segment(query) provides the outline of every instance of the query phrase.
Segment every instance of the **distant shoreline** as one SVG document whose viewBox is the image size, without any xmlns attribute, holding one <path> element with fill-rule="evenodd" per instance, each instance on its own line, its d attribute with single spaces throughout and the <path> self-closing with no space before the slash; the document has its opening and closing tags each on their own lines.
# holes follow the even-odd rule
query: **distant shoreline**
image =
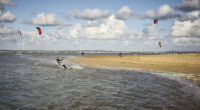
<svg viewBox="0 0 200 110">
<path fill-rule="evenodd" d="M 162 55 L 130 55 L 122 56 L 122 58 L 119 56 L 87 56 L 70 59 L 65 60 L 65 62 L 69 62 L 77 64 L 80 64 L 88 66 L 97 66 L 104 67 L 119 68 L 123 68 L 139 70 L 144 70 L 156 72 L 162 72 L 175 73 L 192 74 L 196 76 L 190 78 L 186 78 L 198 83 L 199 86 L 200 84 L 200 54 L 164 54 Z"/>
<path fill-rule="evenodd" d="M 200 51 L 177 51 L 173 50 L 165 51 L 117 51 L 101 50 L 0 50 L 0 54 L 3 53 L 7 53 L 16 54 L 16 53 L 29 54 L 33 53 L 44 54 L 49 53 L 56 54 L 54 53 L 59 54 L 74 54 L 81 55 L 82 52 L 84 52 L 86 56 L 111 56 L 109 55 L 114 56 L 119 55 L 119 53 L 122 53 L 122 55 L 154 55 L 173 54 L 200 54 Z"/>
</svg>

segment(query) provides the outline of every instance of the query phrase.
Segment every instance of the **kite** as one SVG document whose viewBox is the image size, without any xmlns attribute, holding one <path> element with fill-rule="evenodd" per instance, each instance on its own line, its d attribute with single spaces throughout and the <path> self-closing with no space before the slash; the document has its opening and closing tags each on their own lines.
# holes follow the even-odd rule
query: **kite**
<svg viewBox="0 0 200 110">
<path fill-rule="evenodd" d="M 154 24 L 157 24 L 158 22 L 158 20 L 156 19 L 154 19 Z"/>
<path fill-rule="evenodd" d="M 158 42 L 159 47 L 161 48 L 162 46 L 161 42 Z"/>
<path fill-rule="evenodd" d="M 42 33 L 42 31 L 40 27 L 36 27 L 37 31 L 38 29 L 38 34 L 41 35 Z"/>
<path fill-rule="evenodd" d="M 19 33 L 17 34 L 22 35 L 22 32 L 20 31 L 17 32 Z"/>
</svg>

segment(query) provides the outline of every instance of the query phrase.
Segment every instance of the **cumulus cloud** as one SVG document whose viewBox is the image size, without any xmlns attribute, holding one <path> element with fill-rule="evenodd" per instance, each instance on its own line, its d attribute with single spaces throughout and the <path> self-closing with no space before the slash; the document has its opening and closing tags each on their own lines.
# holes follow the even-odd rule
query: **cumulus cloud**
<svg viewBox="0 0 200 110">
<path fill-rule="evenodd" d="M 162 18 L 163 16 L 163 18 L 172 17 L 174 16 L 173 11 L 173 9 L 168 5 L 166 4 L 164 5 L 160 7 L 159 6 L 158 13 L 158 17 Z"/>
<path fill-rule="evenodd" d="M 76 24 L 69 32 L 70 36 L 73 38 L 89 38 L 93 39 L 94 37 L 94 39 L 98 38 L 103 39 L 111 39 L 116 37 L 125 36 L 128 34 L 130 34 L 132 32 L 125 24 L 122 20 L 120 20 L 116 19 L 114 15 L 111 15 L 109 18 L 104 20 L 101 24 L 94 27 L 85 27 L 85 26 L 80 24 Z"/>
<path fill-rule="evenodd" d="M 181 21 L 189 21 L 187 20 L 193 21 L 199 18 L 200 18 L 200 11 L 193 11 L 191 12 L 190 12 L 186 14 L 182 15 L 178 18 L 180 22 Z"/>
<path fill-rule="evenodd" d="M 10 27 L 6 27 L 2 25 L 0 27 L 0 35 L 3 35 L 14 34 L 18 32 L 14 29 Z"/>
<path fill-rule="evenodd" d="M 154 10 L 150 10 L 145 13 L 140 16 L 143 18 L 155 18 L 156 16 L 156 14 Z"/>
<path fill-rule="evenodd" d="M 113 15 L 112 15 L 107 19 L 105 19 L 100 22 L 98 22 L 98 25 L 87 26 L 94 22 L 94 24 L 98 21 L 88 21 L 88 24 L 76 24 L 73 28 L 69 30 L 69 37 L 71 37 L 73 39 L 99 39 L 104 40 L 102 39 L 111 40 L 120 40 L 118 41 L 127 40 L 132 40 L 136 41 L 145 40 L 154 40 L 161 37 L 161 35 L 158 35 L 156 31 L 156 25 L 152 24 L 146 24 L 145 27 L 142 32 L 136 32 L 128 27 L 127 26 L 123 20 L 118 19 Z"/>
<path fill-rule="evenodd" d="M 184 21 L 182 22 L 178 20 L 175 20 L 174 25 L 172 27 L 171 35 L 177 37 L 199 37 L 200 39 L 200 30 L 199 32 L 200 28 L 200 18 L 198 19 L 193 21 L 187 20 L 189 21 Z"/>
<path fill-rule="evenodd" d="M 8 11 L 4 13 L 3 12 L 5 6 L 14 6 L 17 4 L 15 3 L 10 0 L 0 0 L 0 22 L 13 22 L 16 18 L 16 16 L 9 11 Z"/>
<path fill-rule="evenodd" d="M 95 27 L 100 25 L 102 23 L 100 21 L 96 21 L 92 20 L 94 21 L 88 21 L 87 24 L 83 24 L 84 27 Z"/>
<path fill-rule="evenodd" d="M 169 5 L 165 4 L 165 5 L 160 6 L 157 11 L 157 14 L 154 10 L 150 10 L 145 13 L 141 15 L 141 18 L 147 18 L 154 19 L 152 18 L 162 19 L 166 19 L 173 18 L 179 16 L 178 14 L 174 14 L 173 7 L 172 9 Z"/>
<path fill-rule="evenodd" d="M 128 19 L 133 16 L 136 15 L 135 12 L 131 11 L 131 10 L 128 6 L 124 6 L 117 12 L 116 17 L 116 18 L 124 20 Z"/>
<path fill-rule="evenodd" d="M 152 24 L 146 24 L 146 26 L 143 30 L 143 34 L 149 36 L 153 35 L 154 33 L 154 31 L 156 27 L 156 25 L 155 25 L 151 23 Z"/>
<path fill-rule="evenodd" d="M 58 28 L 56 32 L 54 33 L 56 34 L 51 35 L 55 37 L 55 39 L 59 40 L 62 39 L 69 39 L 69 35 L 65 28 L 61 27 L 59 28 Z"/>
<path fill-rule="evenodd" d="M 99 9 L 87 9 L 82 12 L 78 11 L 74 11 L 70 14 L 71 16 L 79 19 L 94 20 L 102 18 L 108 18 L 111 14 L 112 12 L 108 10 L 104 10 L 102 11 Z"/>
<path fill-rule="evenodd" d="M 182 0 L 184 1 L 180 4 L 174 7 L 177 9 L 187 12 L 191 11 L 200 10 L 200 0 Z"/>
<path fill-rule="evenodd" d="M 123 43 L 124 45 L 128 46 L 130 42 L 128 40 L 124 40 Z"/>
<path fill-rule="evenodd" d="M 56 16 L 57 15 L 52 13 L 44 15 L 46 14 L 44 13 L 40 13 L 42 14 L 39 14 L 35 17 L 37 18 L 33 18 L 27 21 L 27 23 L 35 25 L 46 26 L 56 26 L 61 25 L 68 26 L 71 25 L 67 22 L 63 22 L 59 20 Z"/>
<path fill-rule="evenodd" d="M 178 38 L 174 38 L 173 40 L 174 44 L 178 45 L 179 46 L 200 46 L 200 38 L 191 38 L 185 37 L 182 37 Z"/>
<path fill-rule="evenodd" d="M 183 21 L 175 20 L 171 30 L 171 35 L 174 37 L 173 40 L 174 43 L 179 46 L 190 46 L 188 45 L 193 46 L 191 45 L 196 46 L 200 46 L 200 18 L 197 19 L 193 21 L 189 20 Z"/>
<path fill-rule="evenodd" d="M 7 11 L 7 12 L 2 14 L 1 16 L 0 14 L 0 22 L 13 22 L 16 18 L 16 16 L 9 11 Z"/>
<path fill-rule="evenodd" d="M 15 6 L 17 4 L 15 3 L 10 0 L 0 0 L 0 9 L 1 11 L 5 9 L 3 8 L 6 6 Z"/>
</svg>

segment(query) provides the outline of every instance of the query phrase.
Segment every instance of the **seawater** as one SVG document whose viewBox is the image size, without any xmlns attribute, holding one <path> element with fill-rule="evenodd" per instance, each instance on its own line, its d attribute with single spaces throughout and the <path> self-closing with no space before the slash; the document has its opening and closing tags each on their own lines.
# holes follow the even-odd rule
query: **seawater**
<svg viewBox="0 0 200 110">
<path fill-rule="evenodd" d="M 0 110 L 200 110 L 200 105 L 199 88 L 189 81 L 185 80 L 178 76 L 174 76 L 169 74 L 158 73 L 154 73 L 146 71 L 141 71 L 117 69 L 86 67 L 80 65 L 76 65 L 68 63 L 64 63 L 68 66 L 72 66 L 74 68 L 70 70 L 64 70 L 64 68 L 56 63 L 56 57 L 61 55 L 64 59 L 77 57 L 77 54 L 56 54 L 46 53 L 22 54 L 4 53 L 0 53 Z"/>
</svg>

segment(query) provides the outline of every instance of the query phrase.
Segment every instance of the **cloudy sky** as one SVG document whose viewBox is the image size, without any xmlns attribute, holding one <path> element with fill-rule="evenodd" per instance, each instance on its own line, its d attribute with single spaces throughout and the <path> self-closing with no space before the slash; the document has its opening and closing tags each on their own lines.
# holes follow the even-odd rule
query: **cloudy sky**
<svg viewBox="0 0 200 110">
<path fill-rule="evenodd" d="M 200 0 L 0 0 L 0 50 L 11 50 L 15 49 L 34 50 L 105 50 L 135 51 L 164 51 L 173 50 L 196 51 L 200 51 Z M 40 27 L 42 30 L 42 35 L 38 35 L 36 27 Z M 162 42 L 162 48 L 158 47 L 158 42 Z M 158 24 L 153 23 L 154 19 L 158 19 Z M 17 32 L 21 31 L 21 35 Z"/>
</svg>

